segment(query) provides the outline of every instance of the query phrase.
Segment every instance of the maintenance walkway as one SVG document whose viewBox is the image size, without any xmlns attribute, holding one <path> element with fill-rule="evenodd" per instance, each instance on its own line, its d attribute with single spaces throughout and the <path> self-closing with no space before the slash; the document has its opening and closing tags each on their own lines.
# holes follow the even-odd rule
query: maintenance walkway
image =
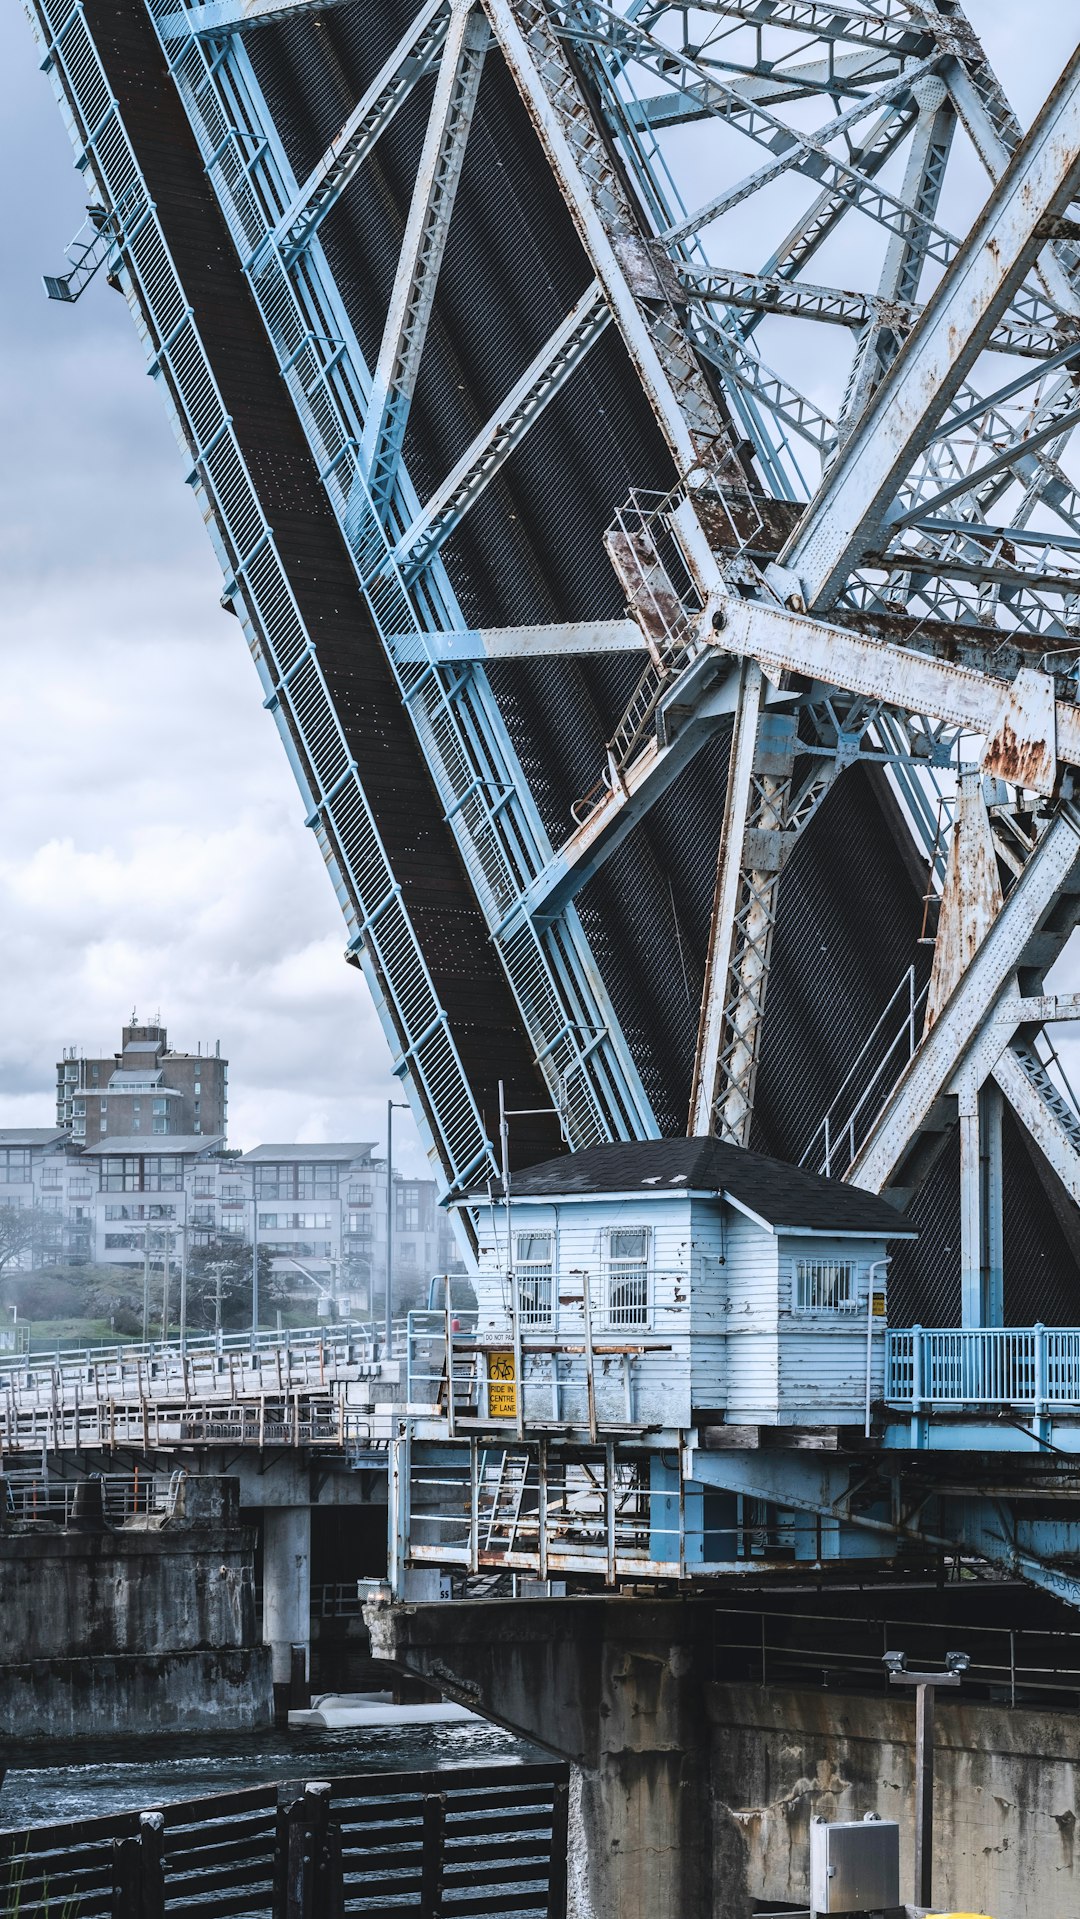
<svg viewBox="0 0 1080 1919">
<path fill-rule="evenodd" d="M 388 1354 L 384 1328 L 373 1324 L 335 1324 L 238 1334 L 195 1336 L 182 1343 L 135 1343 L 0 1356 L 0 1457 L 45 1451 L 166 1450 L 179 1446 L 282 1447 L 346 1450 L 375 1443 L 376 1411 L 397 1398 L 402 1367 L 392 1353 L 405 1345 L 405 1322 L 394 1328 Z"/>
</svg>

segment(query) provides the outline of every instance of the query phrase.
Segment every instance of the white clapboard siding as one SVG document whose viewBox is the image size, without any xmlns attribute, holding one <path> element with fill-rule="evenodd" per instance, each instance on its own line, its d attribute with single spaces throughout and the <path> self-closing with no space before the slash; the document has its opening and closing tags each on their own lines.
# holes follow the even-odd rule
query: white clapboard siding
<svg viewBox="0 0 1080 1919">
<path fill-rule="evenodd" d="M 557 1323 L 551 1338 L 580 1346 L 583 1338 L 582 1301 L 587 1284 L 592 1302 L 592 1343 L 640 1350 L 596 1356 L 596 1413 L 602 1426 L 633 1424 L 645 1430 L 690 1427 L 695 1412 L 719 1414 L 732 1423 L 809 1426 L 861 1422 L 865 1402 L 867 1308 L 870 1267 L 884 1256 L 885 1241 L 776 1233 L 719 1198 L 665 1192 L 512 1202 L 512 1232 L 550 1233 Z M 612 1230 L 638 1227 L 648 1233 L 649 1310 L 646 1327 L 614 1326 L 607 1317 L 608 1237 Z M 476 1278 L 480 1338 L 503 1336 L 509 1327 L 506 1211 L 499 1206 L 479 1209 L 480 1269 Z M 855 1311 L 806 1311 L 797 1305 L 796 1272 L 798 1260 L 850 1260 L 856 1267 Z M 556 1419 L 553 1354 L 534 1353 L 524 1363 L 526 1417 L 542 1422 Z M 588 1422 L 582 1358 L 564 1356 L 557 1417 L 581 1426 Z M 875 1322 L 872 1344 L 872 1396 L 881 1397 L 884 1320 Z"/>
</svg>

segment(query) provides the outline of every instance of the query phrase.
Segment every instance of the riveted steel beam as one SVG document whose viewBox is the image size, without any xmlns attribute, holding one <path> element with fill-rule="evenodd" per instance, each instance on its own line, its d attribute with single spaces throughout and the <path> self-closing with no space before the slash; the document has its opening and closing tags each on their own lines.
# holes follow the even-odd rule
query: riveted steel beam
<svg viewBox="0 0 1080 1919">
<path fill-rule="evenodd" d="M 162 20 L 162 31 L 171 38 L 185 28 L 200 37 L 247 32 L 260 27 L 287 22 L 349 4 L 351 0 L 201 0 L 189 0 L 189 4 L 182 6 Z"/>
<path fill-rule="evenodd" d="M 850 1183 L 877 1193 L 892 1185 L 922 1128 L 931 1120 L 934 1108 L 955 1083 L 978 1042 L 992 1024 L 998 1000 L 1009 991 L 1019 968 L 1041 973 L 1060 949 L 1061 939 L 1048 929 L 1055 913 L 1061 921 L 1063 895 L 1078 886 L 1077 870 L 1080 865 L 1080 817 L 1067 805 L 1055 816 L 935 1023 L 924 1036 L 887 1099 L 853 1161 L 848 1177 Z M 988 1072 L 1009 1036 L 1007 1027 L 989 1041 Z M 1068 923 L 1074 924 L 1079 903 L 1074 897 Z M 987 1075 L 975 1067 L 975 1085 Z M 1044 930 L 1049 934 L 1040 947 L 1039 939 Z"/>
<path fill-rule="evenodd" d="M 451 24 L 443 52 L 370 395 L 360 460 L 376 510 L 384 511 L 392 492 L 433 307 L 434 298 L 479 91 L 489 31 L 483 11 L 464 0 L 452 0 Z"/>
<path fill-rule="evenodd" d="M 881 303 L 913 303 L 917 299 L 922 272 L 926 261 L 929 224 L 936 216 L 957 117 L 939 76 L 929 73 L 916 83 L 913 93 L 920 112 L 911 142 L 901 197 L 922 216 L 925 223 L 890 236 L 877 291 Z M 875 391 L 884 371 L 898 353 L 904 334 L 880 316 L 874 316 L 860 340 L 849 378 L 841 419 L 841 440 L 846 439 Z"/>
<path fill-rule="evenodd" d="M 630 199 L 569 57 L 541 0 L 484 0 L 488 16 L 562 192 L 679 473 L 703 469 L 715 473 L 729 490 L 745 496 L 749 490 L 731 431 L 686 334 L 673 298 L 674 284 L 654 259 L 642 216 Z"/>
<path fill-rule="evenodd" d="M 530 429 L 543 410 L 569 380 L 609 322 L 611 314 L 598 283 L 594 282 L 558 327 L 399 540 L 394 556 L 409 581 L 430 562 Z"/>
<path fill-rule="evenodd" d="M 1074 1201 L 1080 1205 L 1080 1123 L 1056 1090 L 1031 1047 L 1009 1045 L 1001 1053 L 992 1070 L 994 1079 L 1009 1102 L 1025 1130 L 1038 1146 Z"/>
<path fill-rule="evenodd" d="M 431 632 L 427 633 L 410 632 L 391 636 L 388 642 L 400 664 L 430 661 L 450 663 L 491 660 L 526 662 L 541 658 L 593 657 L 613 653 L 643 653 L 647 646 L 640 626 L 630 619 L 530 626 Z"/>
<path fill-rule="evenodd" d="M 450 14 L 449 0 L 426 0 L 325 153 L 300 187 L 271 233 L 261 242 L 255 257 L 258 263 L 270 250 L 277 250 L 287 267 L 303 252 L 420 79 L 431 70 L 439 56 L 449 30 Z"/>
</svg>

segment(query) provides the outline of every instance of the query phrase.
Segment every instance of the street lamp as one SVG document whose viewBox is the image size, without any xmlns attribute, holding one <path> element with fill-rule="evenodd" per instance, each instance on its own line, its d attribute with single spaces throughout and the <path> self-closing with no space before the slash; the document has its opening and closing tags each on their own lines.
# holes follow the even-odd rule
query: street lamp
<svg viewBox="0 0 1080 1919">
<path fill-rule="evenodd" d="M 888 1651 L 882 1656 L 892 1685 L 910 1685 L 916 1688 L 914 1902 L 916 1906 L 929 1907 L 932 1902 L 934 1722 L 936 1688 L 941 1686 L 958 1687 L 970 1664 L 970 1655 L 956 1650 L 945 1655 L 945 1671 L 909 1670 L 906 1652 Z"/>
<path fill-rule="evenodd" d="M 254 1354 L 258 1343 L 259 1321 L 259 1280 L 258 1209 L 258 1167 L 254 1164 L 251 1169 L 252 1175 L 252 1299 L 251 1348 Z"/>
<path fill-rule="evenodd" d="M 387 1147 L 386 1258 L 385 1293 L 385 1357 L 391 1357 L 393 1344 L 392 1313 L 392 1254 L 393 1232 L 392 1139 L 393 1110 L 408 1110 L 408 1102 L 387 1101 Z"/>
</svg>

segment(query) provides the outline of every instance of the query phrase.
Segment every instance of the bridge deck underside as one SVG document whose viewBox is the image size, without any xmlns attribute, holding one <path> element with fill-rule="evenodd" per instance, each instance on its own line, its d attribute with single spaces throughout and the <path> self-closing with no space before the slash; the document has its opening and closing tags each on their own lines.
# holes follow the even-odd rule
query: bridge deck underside
<svg viewBox="0 0 1080 1919">
<path fill-rule="evenodd" d="M 514 1006 L 291 409 L 140 0 L 89 0 L 87 12 L 308 624 L 482 1114 L 492 1126 L 500 1077 L 516 1107 L 538 1105 L 539 1080 Z M 797 1159 L 907 966 L 926 957 L 918 942 L 924 884 L 902 844 L 905 830 L 883 781 L 852 769 L 807 831 L 785 873 L 757 1095 L 756 1145 Z M 591 279 L 589 265 L 499 51 L 488 54 L 407 436 L 404 456 L 422 499 L 430 492 Z M 442 555 L 466 618 L 482 626 L 617 616 L 624 610 L 601 536 L 632 488 L 667 490 L 675 478 L 670 458 L 615 328 L 610 327 L 450 540 Z M 685 1130 L 724 794 L 725 740 L 702 751 L 579 898 L 595 958 L 662 1134 Z M 245 44 L 294 171 L 302 179 L 336 133 L 414 11 L 406 0 L 379 0 L 251 32 Z M 500 666 L 491 674 L 503 716 L 553 843 L 566 837 L 572 803 L 593 784 L 638 668 L 631 657 Z M 364 353 L 375 361 L 430 100 L 431 80 L 419 85 L 322 227 L 320 239 Z M 1015 1285 L 1014 1316 L 1033 1319 L 1049 1261 L 1063 1276 L 1061 1317 L 1074 1319 L 1078 1267 L 1017 1139 L 1011 1136 L 1013 1239 L 1029 1279 Z M 942 1296 L 957 1287 L 959 1236 L 929 1233 L 906 1262 L 904 1311 L 943 1323 Z M 515 1120 L 512 1152 L 521 1165 L 552 1153 L 551 1120 Z"/>
</svg>

